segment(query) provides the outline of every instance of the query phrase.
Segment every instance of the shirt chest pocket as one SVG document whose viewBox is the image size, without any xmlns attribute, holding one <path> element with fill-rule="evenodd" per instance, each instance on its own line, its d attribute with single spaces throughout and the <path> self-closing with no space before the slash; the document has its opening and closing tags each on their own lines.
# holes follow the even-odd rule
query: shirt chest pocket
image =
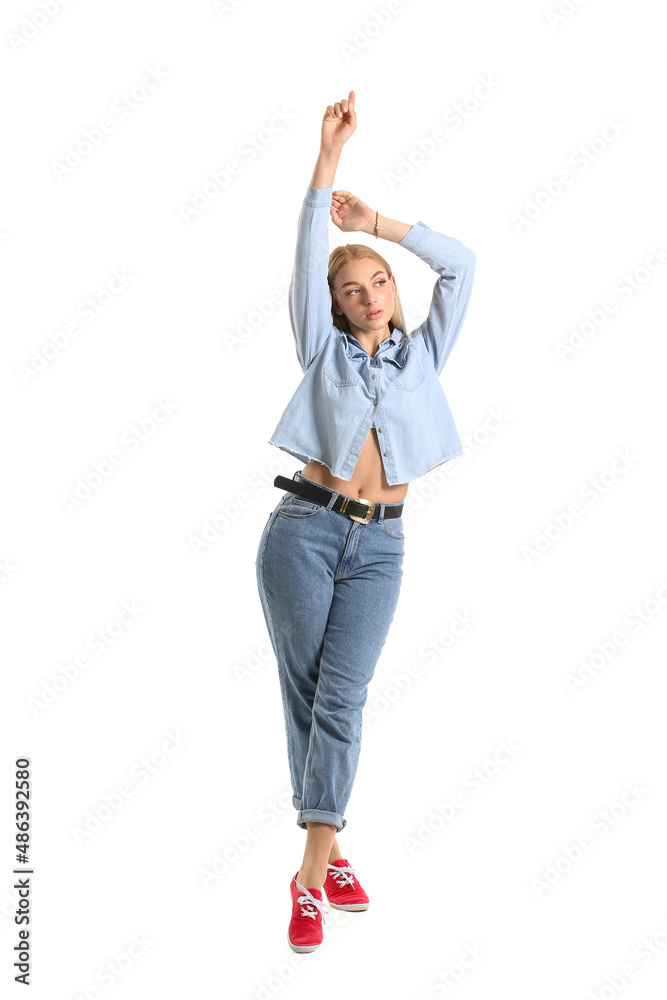
<svg viewBox="0 0 667 1000">
<path fill-rule="evenodd" d="M 331 360 L 322 370 L 323 374 L 327 380 L 337 387 L 341 387 L 354 386 L 359 382 L 360 376 L 344 361 Z"/>
<path fill-rule="evenodd" d="M 384 371 L 397 389 L 407 391 L 414 391 L 426 378 L 415 349 L 409 349 L 403 360 L 386 358 L 383 362 Z"/>
</svg>

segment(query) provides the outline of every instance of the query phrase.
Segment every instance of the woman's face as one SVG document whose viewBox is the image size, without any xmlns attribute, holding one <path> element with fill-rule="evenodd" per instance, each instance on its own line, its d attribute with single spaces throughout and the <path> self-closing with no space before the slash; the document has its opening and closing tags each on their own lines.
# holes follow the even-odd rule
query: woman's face
<svg viewBox="0 0 667 1000">
<path fill-rule="evenodd" d="M 353 334 L 376 332 L 386 329 L 393 313 L 393 295 L 396 290 L 396 283 L 392 274 L 391 278 L 376 260 L 368 257 L 346 262 L 339 270 L 335 278 L 332 298 L 334 310 L 339 316 L 345 314 Z"/>
</svg>

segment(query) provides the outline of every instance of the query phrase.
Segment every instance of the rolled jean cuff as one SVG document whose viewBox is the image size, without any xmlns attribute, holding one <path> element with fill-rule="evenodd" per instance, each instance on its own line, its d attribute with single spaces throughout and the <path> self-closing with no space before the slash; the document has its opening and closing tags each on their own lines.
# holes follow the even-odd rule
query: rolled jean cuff
<svg viewBox="0 0 667 1000">
<path fill-rule="evenodd" d="M 340 832 L 347 824 L 347 820 L 343 818 L 340 813 L 316 809 L 298 810 L 296 822 L 299 827 L 307 830 L 307 822 L 318 822 L 328 824 L 336 825 L 336 832 Z"/>
</svg>

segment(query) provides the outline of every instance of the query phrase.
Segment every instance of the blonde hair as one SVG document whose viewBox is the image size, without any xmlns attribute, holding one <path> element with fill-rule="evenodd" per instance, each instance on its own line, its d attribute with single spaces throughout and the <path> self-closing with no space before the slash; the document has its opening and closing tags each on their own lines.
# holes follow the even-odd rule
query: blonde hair
<svg viewBox="0 0 667 1000">
<path fill-rule="evenodd" d="M 332 297 L 332 316 L 334 325 L 343 332 L 350 332 L 347 316 L 337 314 L 333 309 L 334 281 L 341 267 L 351 261 L 366 258 L 375 260 L 386 272 L 388 276 L 392 277 L 392 271 L 387 261 L 373 249 L 363 244 L 349 244 L 337 247 L 330 253 L 327 278 Z M 388 325 L 391 333 L 396 327 L 407 336 L 405 320 L 398 292 L 394 293 L 394 309 Z"/>
</svg>

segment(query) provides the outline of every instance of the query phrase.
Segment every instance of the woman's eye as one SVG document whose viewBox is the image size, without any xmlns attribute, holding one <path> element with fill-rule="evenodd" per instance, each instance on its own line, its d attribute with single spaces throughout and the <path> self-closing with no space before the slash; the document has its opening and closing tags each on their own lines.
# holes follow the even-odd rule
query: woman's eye
<svg viewBox="0 0 667 1000">
<path fill-rule="evenodd" d="M 382 284 L 386 283 L 386 279 L 377 279 L 379 280 L 375 283 L 378 284 Z M 352 289 L 346 294 L 350 295 L 354 292 L 358 291 L 358 289 Z"/>
</svg>

